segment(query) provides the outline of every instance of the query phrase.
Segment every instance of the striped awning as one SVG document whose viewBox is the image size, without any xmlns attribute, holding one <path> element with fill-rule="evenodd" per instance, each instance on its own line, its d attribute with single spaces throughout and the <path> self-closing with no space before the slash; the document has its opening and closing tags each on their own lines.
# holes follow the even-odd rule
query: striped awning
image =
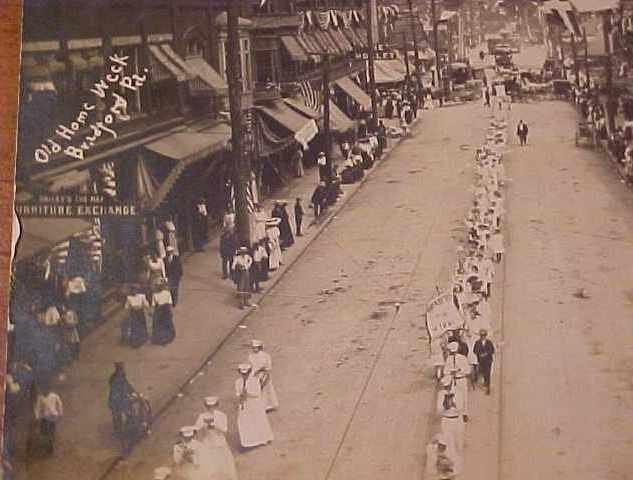
<svg viewBox="0 0 633 480">
<path fill-rule="evenodd" d="M 200 90 L 206 90 L 210 89 L 219 94 L 223 94 L 228 92 L 228 86 L 224 79 L 201 57 L 196 57 L 186 59 L 186 64 L 190 72 L 194 73 L 196 78 L 191 81 L 191 87 L 193 91 Z"/>
<path fill-rule="evenodd" d="M 375 70 L 375 83 L 377 84 L 398 83 L 404 81 L 405 75 L 394 70 L 390 64 L 391 60 L 377 60 L 374 62 Z"/>
<path fill-rule="evenodd" d="M 305 51 L 298 42 L 296 37 L 283 35 L 280 39 L 284 48 L 290 57 L 294 61 L 299 61 L 303 62 L 308 61 L 308 57 L 305 52 Z"/>
<path fill-rule="evenodd" d="M 74 218 L 21 218 L 20 222 L 21 226 L 21 233 L 16 252 L 15 262 L 46 252 L 60 243 L 68 239 L 77 233 L 92 229 L 92 224 L 84 219 Z"/>
<path fill-rule="evenodd" d="M 168 78 L 174 78 L 179 82 L 187 80 L 188 76 L 187 71 L 183 70 L 179 65 L 172 62 L 163 48 L 164 45 L 149 45 L 149 49 L 152 59 L 152 79 L 156 81 L 164 80 Z"/>
<path fill-rule="evenodd" d="M 335 82 L 341 89 L 357 103 L 367 110 L 371 109 L 371 99 L 364 90 L 348 77 L 343 77 Z"/>
<path fill-rule="evenodd" d="M 330 101 L 330 129 L 340 133 L 344 133 L 355 129 L 356 126 L 354 121 L 349 118 L 333 101 Z"/>
<path fill-rule="evenodd" d="M 318 134 L 318 128 L 314 119 L 306 116 L 289 107 L 284 101 L 279 101 L 271 105 L 256 106 L 255 108 L 265 114 L 284 128 L 289 131 L 294 133 L 295 140 L 303 146 L 307 148 L 307 144 Z"/>
</svg>

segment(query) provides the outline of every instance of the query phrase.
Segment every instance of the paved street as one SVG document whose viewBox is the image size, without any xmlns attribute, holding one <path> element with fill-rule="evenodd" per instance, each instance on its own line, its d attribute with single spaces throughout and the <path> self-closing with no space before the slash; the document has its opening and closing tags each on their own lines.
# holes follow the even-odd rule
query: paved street
<svg viewBox="0 0 633 480">
<path fill-rule="evenodd" d="M 152 437 L 137 449 L 127 465 L 115 472 L 110 478 L 146 478 L 153 467 L 166 463 L 179 427 L 193 422 L 205 395 L 219 394 L 232 427 L 228 439 L 236 454 L 240 478 L 344 479 L 349 478 L 419 478 L 424 464 L 424 446 L 430 434 L 430 406 L 435 402 L 435 388 L 428 371 L 428 349 L 422 313 L 436 286 L 447 284 L 457 242 L 463 237 L 462 218 L 470 200 L 472 146 L 483 137 L 485 124 L 473 121 L 480 115 L 478 106 L 468 105 L 427 112 L 414 138 L 406 140 L 377 171 L 292 268 L 241 329 L 231 336 L 202 375 L 155 425 Z M 275 385 L 280 397 L 281 408 L 270 416 L 276 438 L 273 445 L 238 454 L 235 424 L 236 401 L 231 397 L 236 365 L 245 358 L 250 338 L 262 338 L 273 356 Z M 398 315 L 394 306 L 397 301 L 403 305 Z"/>
</svg>

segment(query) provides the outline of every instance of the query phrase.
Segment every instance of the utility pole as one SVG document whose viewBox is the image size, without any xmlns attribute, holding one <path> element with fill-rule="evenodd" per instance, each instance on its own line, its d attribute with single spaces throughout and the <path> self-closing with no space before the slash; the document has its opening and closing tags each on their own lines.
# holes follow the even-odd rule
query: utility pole
<svg viewBox="0 0 633 480">
<path fill-rule="evenodd" d="M 576 36 L 572 31 L 571 36 L 571 42 L 574 67 L 575 83 L 577 87 L 580 87 L 578 57 L 576 40 Z"/>
<path fill-rule="evenodd" d="M 410 13 L 410 24 L 413 42 L 415 58 L 416 85 L 416 89 L 420 87 L 420 61 L 418 44 L 417 39 L 417 30 L 419 23 L 419 17 L 417 13 L 417 6 L 416 9 L 415 20 L 413 13 L 412 0 L 408 0 L 408 4 Z"/>
<path fill-rule="evenodd" d="M 610 18 L 610 11 L 602 12 L 602 26 L 606 60 L 606 77 L 607 99 L 606 107 L 607 113 L 608 132 L 612 134 L 615 130 L 615 101 L 613 97 L 613 71 L 611 53 L 612 55 L 611 46 L 610 33 L 611 29 Z"/>
<path fill-rule="evenodd" d="M 226 62 L 232 135 L 231 140 L 234 172 L 233 181 L 235 191 L 237 232 L 240 245 L 250 246 L 250 216 L 248 208 L 248 188 L 251 173 L 250 156 L 245 150 L 245 145 L 242 133 L 243 129 L 241 105 L 241 85 L 240 70 L 238 21 L 241 4 L 241 0 L 233 0 L 228 2 L 227 13 L 227 57 Z"/>
<path fill-rule="evenodd" d="M 330 127 L 330 59 L 329 54 L 323 54 L 323 94 L 324 114 L 323 121 L 326 159 L 327 181 L 330 182 L 332 178 L 332 162 L 331 155 L 332 145 Z"/>
<path fill-rule="evenodd" d="M 588 50 L 588 43 L 586 29 L 587 28 L 583 27 L 583 34 L 584 52 L 585 62 L 584 66 L 586 79 L 586 85 L 589 89 L 590 83 L 589 59 Z"/>
<path fill-rule="evenodd" d="M 436 0 L 431 0 L 431 11 L 433 34 L 433 39 L 436 58 L 436 68 L 437 76 L 438 88 L 442 87 L 441 60 L 440 49 L 439 51 L 438 30 L 437 14 L 436 5 Z"/>
<path fill-rule="evenodd" d="M 370 128 L 373 132 L 377 128 L 378 122 L 378 113 L 376 93 L 374 62 L 374 50 L 373 19 L 376 6 L 376 0 L 367 0 L 366 5 L 367 9 L 366 13 L 367 19 L 368 56 L 368 61 L 370 90 L 370 94 L 372 106 L 372 120 Z"/>
<path fill-rule="evenodd" d="M 406 76 L 406 80 L 405 84 L 406 84 L 408 89 L 410 82 L 410 69 L 409 64 L 408 53 L 407 38 L 406 31 L 402 31 L 402 39 L 404 48 L 405 58 Z"/>
</svg>

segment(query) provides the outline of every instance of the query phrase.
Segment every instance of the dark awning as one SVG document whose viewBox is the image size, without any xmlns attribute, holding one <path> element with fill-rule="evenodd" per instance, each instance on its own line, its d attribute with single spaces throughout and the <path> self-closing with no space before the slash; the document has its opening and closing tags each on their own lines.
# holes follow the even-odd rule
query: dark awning
<svg viewBox="0 0 633 480">
<path fill-rule="evenodd" d="M 367 110 L 371 109 L 371 101 L 370 97 L 366 94 L 364 90 L 348 77 L 344 77 L 336 80 L 336 84 L 348 95 L 357 103 Z"/>
<path fill-rule="evenodd" d="M 254 107 L 264 113 L 289 131 L 295 133 L 294 137 L 300 144 L 304 146 L 315 137 L 318 132 L 318 128 L 314 119 L 305 116 L 289 107 L 283 101 L 279 101 L 274 104 Z"/>
<path fill-rule="evenodd" d="M 354 121 L 349 118 L 333 101 L 330 101 L 330 129 L 340 133 L 344 133 L 355 129 L 355 125 Z"/>
<path fill-rule="evenodd" d="M 308 58 L 304 50 L 298 42 L 296 38 L 292 36 L 284 36 L 286 35 L 280 37 L 283 45 L 290 57 L 294 61 L 308 61 Z"/>
<path fill-rule="evenodd" d="M 92 224 L 84 219 L 72 218 L 20 218 L 21 230 L 20 239 L 18 243 L 15 259 L 15 262 L 32 257 L 49 249 L 68 239 L 75 234 L 81 232 L 86 231 L 92 228 Z"/>
<path fill-rule="evenodd" d="M 191 131 L 177 132 L 145 145 L 146 149 L 176 162 L 172 169 L 148 204 L 148 210 L 154 210 L 166 198 L 181 174 L 187 166 L 224 149 L 231 137 L 231 127 L 226 124 L 220 124 L 211 128 L 200 131 Z"/>
</svg>

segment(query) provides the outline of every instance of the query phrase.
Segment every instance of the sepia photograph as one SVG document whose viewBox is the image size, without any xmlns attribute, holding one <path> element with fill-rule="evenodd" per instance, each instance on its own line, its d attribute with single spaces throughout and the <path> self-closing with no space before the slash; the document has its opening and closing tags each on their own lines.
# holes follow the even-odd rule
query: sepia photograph
<svg viewBox="0 0 633 480">
<path fill-rule="evenodd" d="M 5 351 L 0 480 L 594 480 L 633 479 L 633 0 L 20 0 L 20 19 L 2 28 L 17 28 L 18 79 L 4 67 L 5 85 L 15 83 L 17 118 L 3 123 L 14 138 L 15 155 L 5 155 L 2 171 L 15 173 L 2 230 L 11 273 L 0 284 L 9 304 L 1 342 Z"/>
</svg>

